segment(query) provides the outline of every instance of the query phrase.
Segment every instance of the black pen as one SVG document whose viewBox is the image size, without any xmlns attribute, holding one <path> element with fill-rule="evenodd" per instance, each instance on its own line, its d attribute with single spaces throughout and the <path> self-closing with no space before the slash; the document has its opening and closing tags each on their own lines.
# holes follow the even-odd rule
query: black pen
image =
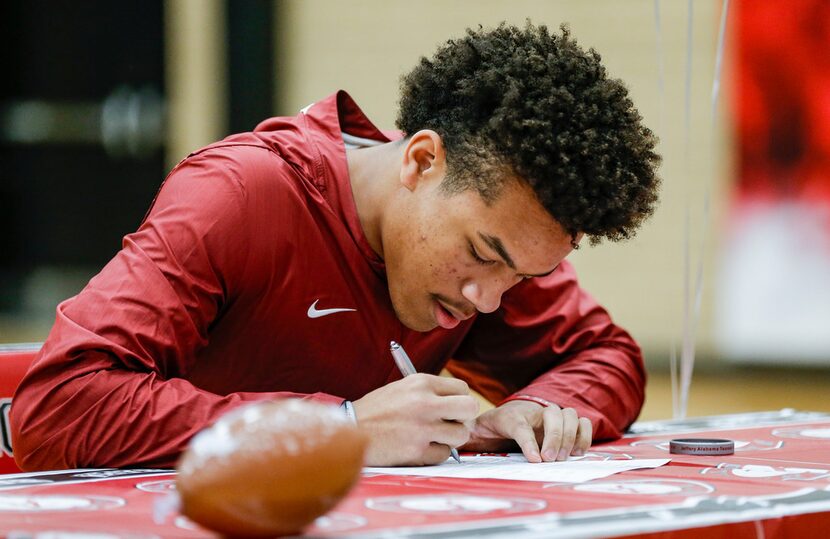
<svg viewBox="0 0 830 539">
<path fill-rule="evenodd" d="M 401 345 L 394 341 L 390 341 L 390 351 L 397 366 L 404 377 L 418 373 L 407 354 Z M 450 449 L 452 457 L 459 463 L 461 463 L 460 457 L 456 449 L 451 447 Z"/>
</svg>

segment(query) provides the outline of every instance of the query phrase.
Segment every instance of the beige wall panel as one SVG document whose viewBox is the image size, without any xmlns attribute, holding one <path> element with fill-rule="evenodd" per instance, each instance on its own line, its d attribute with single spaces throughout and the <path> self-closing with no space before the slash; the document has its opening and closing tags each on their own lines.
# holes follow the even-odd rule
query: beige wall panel
<svg viewBox="0 0 830 539">
<path fill-rule="evenodd" d="M 280 3 L 277 25 L 279 102 L 274 105 L 280 114 L 289 114 L 339 88 L 347 89 L 381 128 L 393 128 L 399 77 L 448 38 L 461 35 L 466 27 L 478 25 L 492 26 L 503 20 L 520 25 L 527 19 L 553 27 L 567 21 L 579 42 L 600 52 L 611 75 L 624 80 L 647 123 L 661 138 L 660 151 L 664 155 L 662 201 L 658 210 L 633 241 L 584 248 L 572 256 L 585 286 L 640 340 L 652 360 L 664 362 L 671 344 L 682 336 L 684 228 L 689 207 L 693 278 L 701 252 L 704 193 L 711 192 L 710 226 L 704 256 L 706 285 L 713 283 L 714 256 L 724 205 L 728 167 L 723 118 L 713 127 L 710 100 L 721 2 L 711 0 L 694 2 L 691 98 L 688 136 L 685 110 L 688 3 L 677 0 L 660 1 L 662 47 L 658 56 L 654 0 L 472 1 L 354 1 L 294 0 Z M 706 286 L 699 330 L 699 349 L 703 355 L 711 355 L 711 287 Z M 665 89 L 660 92 L 658 57 L 662 57 Z"/>
<path fill-rule="evenodd" d="M 224 3 L 220 0 L 167 0 L 165 4 L 166 76 L 166 92 L 168 100 L 168 135 L 166 159 L 170 168 L 190 152 L 224 137 L 227 133 L 226 108 L 227 96 Z"/>
</svg>

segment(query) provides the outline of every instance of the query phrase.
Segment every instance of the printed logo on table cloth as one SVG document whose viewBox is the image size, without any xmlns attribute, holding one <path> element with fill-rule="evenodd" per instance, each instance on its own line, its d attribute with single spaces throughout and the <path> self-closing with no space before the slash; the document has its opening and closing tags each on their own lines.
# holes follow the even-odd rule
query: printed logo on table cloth
<svg viewBox="0 0 830 539">
<path fill-rule="evenodd" d="M 595 481 L 573 485 L 545 485 L 544 488 L 557 487 L 582 492 L 628 495 L 653 496 L 693 496 L 704 495 L 714 492 L 715 488 L 705 482 L 682 480 L 628 480 L 623 479 L 614 481 Z"/>
<path fill-rule="evenodd" d="M 318 518 L 314 522 L 313 529 L 330 532 L 351 530 L 365 526 L 367 521 L 364 517 L 342 513 L 332 512 Z M 193 521 L 184 516 L 177 516 L 173 522 L 174 526 L 180 529 L 198 531 L 203 529 Z"/>
<path fill-rule="evenodd" d="M 126 503 L 124 499 L 115 497 L 105 496 L 84 495 L 80 496 L 72 495 L 8 495 L 2 494 L 0 498 L 0 513 L 56 512 L 106 510 L 124 506 Z"/>
<path fill-rule="evenodd" d="M 40 530 L 31 533 L 26 531 L 12 531 L 7 537 L 10 539 L 162 539 L 157 535 L 150 535 L 131 533 L 127 535 L 117 532 L 113 533 L 103 532 L 73 531 L 54 529 Z"/>
<path fill-rule="evenodd" d="M 407 513 L 433 513 L 455 515 L 464 515 L 494 513 L 522 513 L 542 510 L 547 506 L 547 502 L 543 500 L 523 498 L 510 498 L 475 496 L 464 494 L 446 494 L 444 495 L 425 495 L 399 496 L 367 499 L 365 504 L 367 508 L 380 511 Z"/>
<path fill-rule="evenodd" d="M 616 453 L 600 451 L 589 451 L 584 455 L 583 461 L 600 461 L 623 460 L 634 460 L 633 456 L 627 453 Z"/>
<path fill-rule="evenodd" d="M 737 477 L 752 479 L 776 479 L 783 482 L 802 481 L 830 481 L 830 470 L 817 468 L 786 467 L 763 465 L 747 464 L 743 465 L 728 463 L 721 463 L 715 468 L 705 468 L 701 471 L 701 475 L 733 475 Z"/>
<path fill-rule="evenodd" d="M 350 308 L 337 308 L 317 309 L 317 305 L 319 298 L 310 305 L 307 311 L 307 316 L 312 319 L 318 318 L 337 313 L 344 312 L 356 311 L 356 309 Z"/>
<path fill-rule="evenodd" d="M 165 480 L 151 481 L 139 483 L 134 486 L 139 490 L 155 493 L 164 493 L 174 491 L 176 491 L 176 481 L 172 479 L 170 480 Z"/>
<path fill-rule="evenodd" d="M 27 474 L 16 474 L 12 476 L 0 476 L 0 490 L 17 489 L 34 485 L 54 484 L 69 485 L 122 479 L 126 477 L 143 477 L 165 475 L 170 475 L 176 472 L 165 469 L 99 469 L 95 470 L 70 470 L 39 472 L 34 472 Z"/>
<path fill-rule="evenodd" d="M 783 438 L 791 438 L 817 440 L 830 440 L 830 426 L 824 425 L 817 426 L 806 426 L 783 428 L 773 430 L 772 435 Z"/>
</svg>

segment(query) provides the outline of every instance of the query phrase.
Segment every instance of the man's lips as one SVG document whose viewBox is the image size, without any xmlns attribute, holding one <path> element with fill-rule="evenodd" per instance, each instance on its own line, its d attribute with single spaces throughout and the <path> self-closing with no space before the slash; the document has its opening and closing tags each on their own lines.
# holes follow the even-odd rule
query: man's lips
<svg viewBox="0 0 830 539">
<path fill-rule="evenodd" d="M 445 315 L 447 314 L 457 322 L 452 324 L 452 328 L 456 326 L 458 322 L 470 319 L 475 313 L 474 311 L 467 313 L 450 305 L 444 300 L 436 297 L 435 300 L 437 311 Z M 439 325 L 446 328 L 446 326 L 439 321 Z M 451 322 L 449 319 L 447 322 Z"/>
<path fill-rule="evenodd" d="M 460 323 L 460 319 L 453 314 L 450 310 L 443 306 L 443 305 L 440 301 L 436 300 L 434 304 L 434 313 L 437 324 L 445 329 L 453 329 Z"/>
<path fill-rule="evenodd" d="M 466 320 L 470 318 L 475 314 L 474 310 L 468 313 L 465 312 L 453 306 L 448 306 L 445 302 L 440 302 L 443 307 L 448 311 L 456 318 L 462 321 Z"/>
</svg>

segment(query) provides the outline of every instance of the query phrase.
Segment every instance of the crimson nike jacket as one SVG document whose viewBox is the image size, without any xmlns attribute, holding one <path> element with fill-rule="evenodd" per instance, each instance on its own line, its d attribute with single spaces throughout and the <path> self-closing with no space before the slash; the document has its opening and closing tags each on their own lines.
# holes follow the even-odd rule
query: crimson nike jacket
<svg viewBox="0 0 830 539">
<path fill-rule="evenodd" d="M 245 402 L 296 396 L 339 404 L 354 399 L 401 377 L 387 349 L 390 339 L 402 343 L 420 372 L 437 373 L 445 366 L 495 403 L 511 399 L 540 399 L 575 409 L 592 420 L 596 439 L 616 438 L 636 418 L 644 399 L 645 375 L 639 347 L 578 284 L 572 267 L 565 261 L 550 276 L 523 281 L 507 292 L 497 312 L 478 315 L 454 328 L 418 333 L 403 327 L 392 309 L 382 260 L 372 251 L 362 231 L 350 187 L 344 142 L 387 142 L 391 138 L 376 128 L 342 90 L 290 117 L 271 118 L 251 132 L 235 135 L 187 156 L 167 177 L 139 229 L 124 238 L 122 249 L 80 293 L 58 305 L 55 325 L 13 398 L 11 417 L 15 458 L 24 470 L 85 467 L 172 466 L 192 436 L 225 412 Z"/>
</svg>

